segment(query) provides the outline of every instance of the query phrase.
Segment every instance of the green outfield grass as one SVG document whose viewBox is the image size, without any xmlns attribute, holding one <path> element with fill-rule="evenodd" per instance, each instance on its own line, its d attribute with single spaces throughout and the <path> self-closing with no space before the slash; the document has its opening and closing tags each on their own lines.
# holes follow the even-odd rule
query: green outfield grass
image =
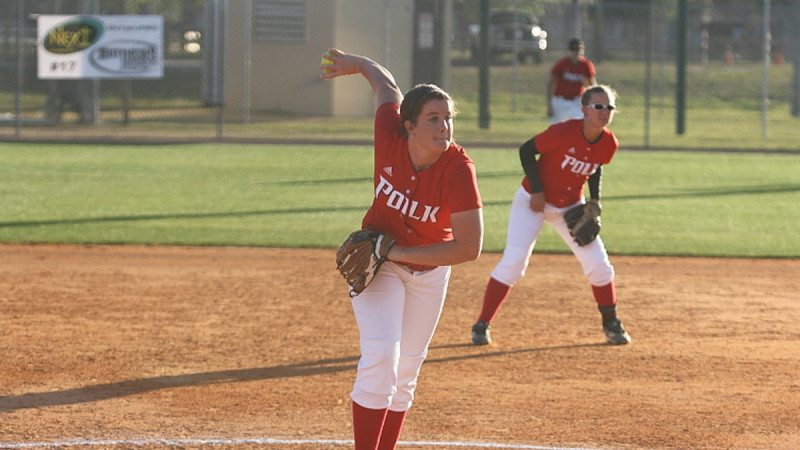
<svg viewBox="0 0 800 450">
<path fill-rule="evenodd" d="M 371 200 L 371 148 L 340 146 L 198 145 L 162 146 L 113 146 L 12 144 L 0 144 L 0 242 L 220 245 L 297 247 L 336 247 L 351 230 L 357 227 Z M 611 254 L 779 257 L 800 258 L 800 235 L 795 228 L 800 219 L 799 155 L 622 151 L 604 171 L 604 238 Z M 510 201 L 521 179 L 516 150 L 472 149 L 468 151 L 476 162 L 485 209 L 485 251 L 496 252 L 503 249 Z M 547 226 L 536 248 L 549 252 L 565 252 L 565 246 Z"/>
</svg>

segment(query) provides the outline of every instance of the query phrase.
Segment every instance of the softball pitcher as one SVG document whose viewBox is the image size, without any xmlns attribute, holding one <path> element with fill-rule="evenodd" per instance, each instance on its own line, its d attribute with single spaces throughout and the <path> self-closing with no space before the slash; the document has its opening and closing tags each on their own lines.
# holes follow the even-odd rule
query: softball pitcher
<svg viewBox="0 0 800 450">
<path fill-rule="evenodd" d="M 558 123 L 566 120 L 583 118 L 581 96 L 587 87 L 596 84 L 596 69 L 592 62 L 584 56 L 585 46 L 581 39 L 575 38 L 570 40 L 568 47 L 570 51 L 570 55 L 564 57 L 557 61 L 551 69 L 547 95 L 547 105 L 548 115 L 551 119 L 551 123 Z"/>
<path fill-rule="evenodd" d="M 368 58 L 331 49 L 323 57 L 320 76 L 325 79 L 360 73 L 369 83 L 378 100 L 374 124 L 374 200 L 362 221 L 362 227 L 392 236 L 396 242 L 387 255 L 388 259 L 368 286 L 351 300 L 359 332 L 361 356 L 351 394 L 355 445 L 357 450 L 394 449 L 408 410 L 412 403 L 419 373 L 443 307 L 452 265 L 477 259 L 481 251 L 483 234 L 482 206 L 474 165 L 463 149 L 453 141 L 454 102 L 446 92 L 434 85 L 417 85 L 403 96 L 390 71 Z"/>
<path fill-rule="evenodd" d="M 627 344 L 632 340 L 617 316 L 616 308 L 617 300 L 614 279 L 615 274 L 602 241 L 599 236 L 587 245 L 580 246 L 572 239 L 563 214 L 574 206 L 584 203 L 583 186 L 588 180 L 591 202 L 596 202 L 599 209 L 602 166 L 610 162 L 618 147 L 618 140 L 607 127 L 613 119 L 617 93 L 607 85 L 590 87 L 582 96 L 583 119 L 557 123 L 520 146 L 520 158 L 525 174 L 523 181 L 513 200 L 508 223 L 507 241 L 502 258 L 493 270 L 485 292 L 482 309 L 472 330 L 472 342 L 477 345 L 491 344 L 490 324 L 515 283 L 525 274 L 539 233 L 544 223 L 549 223 L 561 237 L 579 261 L 592 289 L 593 295 L 602 316 L 602 325 L 607 341 L 612 344 Z"/>
</svg>

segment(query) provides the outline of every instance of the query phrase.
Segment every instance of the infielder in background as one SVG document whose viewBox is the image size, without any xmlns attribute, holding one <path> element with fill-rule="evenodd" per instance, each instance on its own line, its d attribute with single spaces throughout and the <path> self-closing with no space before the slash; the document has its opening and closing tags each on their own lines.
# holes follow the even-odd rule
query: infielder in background
<svg viewBox="0 0 800 450">
<path fill-rule="evenodd" d="M 596 202 L 599 212 L 602 166 L 610 162 L 618 147 L 618 140 L 607 127 L 613 119 L 616 101 L 616 92 L 608 86 L 600 85 L 589 88 L 582 96 L 583 119 L 570 120 L 549 126 L 546 130 L 527 141 L 520 148 L 520 159 L 525 175 L 512 203 L 508 224 L 507 241 L 502 258 L 494 268 L 485 291 L 482 309 L 472 330 L 472 342 L 477 345 L 491 344 L 490 324 L 512 287 L 526 272 L 537 238 L 544 223 L 549 223 L 561 237 L 579 261 L 589 282 L 602 319 L 602 325 L 607 341 L 612 344 L 628 344 L 631 339 L 616 314 L 617 300 L 614 279 L 614 271 L 599 235 L 586 246 L 579 246 L 571 236 L 563 214 L 574 206 L 584 203 L 583 185 L 588 181 L 591 202 Z"/>
<path fill-rule="evenodd" d="M 592 62 L 584 56 L 585 47 L 582 39 L 574 38 L 569 41 L 568 47 L 571 54 L 557 61 L 551 69 L 551 74 L 547 89 L 547 111 L 552 123 L 558 123 L 565 120 L 582 118 L 581 96 L 588 86 L 596 85 L 596 69 Z"/>
<path fill-rule="evenodd" d="M 454 102 L 446 92 L 434 85 L 417 85 L 403 96 L 390 71 L 368 58 L 331 49 L 323 57 L 321 78 L 328 79 L 358 73 L 367 80 L 375 94 L 377 106 L 374 122 L 374 200 L 362 221 L 362 228 L 385 233 L 396 240 L 380 270 L 366 289 L 351 300 L 360 336 L 361 355 L 351 395 L 356 450 L 394 449 L 406 414 L 412 403 L 420 369 L 441 314 L 451 271 L 451 265 L 475 260 L 481 252 L 483 235 L 482 205 L 474 165 L 463 149 L 453 141 Z"/>
</svg>

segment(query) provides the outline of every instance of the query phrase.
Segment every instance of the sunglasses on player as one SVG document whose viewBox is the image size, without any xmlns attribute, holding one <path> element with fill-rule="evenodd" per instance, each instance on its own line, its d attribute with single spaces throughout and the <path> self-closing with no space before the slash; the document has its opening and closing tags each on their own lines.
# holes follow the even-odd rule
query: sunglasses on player
<svg viewBox="0 0 800 450">
<path fill-rule="evenodd" d="M 612 105 L 607 105 L 600 103 L 594 103 L 586 105 L 590 108 L 592 108 L 596 110 L 601 111 L 605 109 L 609 111 L 613 111 L 617 108 L 616 107 Z"/>
</svg>

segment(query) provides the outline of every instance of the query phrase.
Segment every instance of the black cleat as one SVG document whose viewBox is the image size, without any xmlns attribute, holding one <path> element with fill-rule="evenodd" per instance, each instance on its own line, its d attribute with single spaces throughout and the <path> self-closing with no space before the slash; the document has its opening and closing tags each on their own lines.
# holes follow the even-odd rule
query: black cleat
<svg viewBox="0 0 800 450">
<path fill-rule="evenodd" d="M 472 341 L 474 345 L 486 345 L 491 344 L 490 325 L 489 323 L 483 321 L 479 321 L 473 325 L 472 330 Z"/>
<path fill-rule="evenodd" d="M 603 328 L 607 342 L 612 345 L 623 345 L 631 342 L 631 337 L 624 329 L 621 322 L 618 318 L 615 317 L 603 322 Z"/>
</svg>

